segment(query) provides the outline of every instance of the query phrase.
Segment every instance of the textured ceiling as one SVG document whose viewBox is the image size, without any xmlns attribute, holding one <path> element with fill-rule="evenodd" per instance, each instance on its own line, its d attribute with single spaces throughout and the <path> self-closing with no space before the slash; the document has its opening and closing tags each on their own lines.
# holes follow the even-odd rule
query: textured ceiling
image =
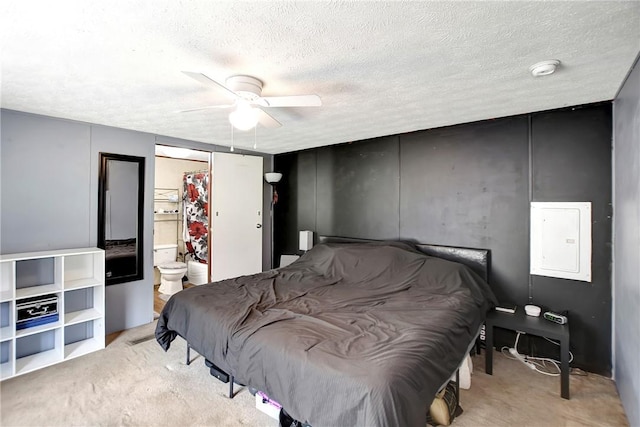
<svg viewBox="0 0 640 427">
<path fill-rule="evenodd" d="M 504 116 L 613 99 L 640 50 L 640 2 L 610 2 L 587 1 L 559 2 L 231 2 L 158 0 L 136 1 L 20 1 L 3 1 L 0 5 L 1 59 L 1 106 L 5 108 L 119 127 L 221 145 L 231 145 L 231 131 L 226 109 L 176 114 L 177 110 L 227 102 L 224 94 L 181 74 L 182 70 L 201 72 L 221 82 L 233 74 L 250 74 L 264 81 L 264 96 L 319 94 L 323 107 L 267 109 L 284 127 L 234 133 L 235 146 L 251 148 L 256 137 L 258 152 L 277 153 Z M 546 58 L 563 61 L 558 73 L 544 78 L 532 78 L 527 67 Z"/>
</svg>

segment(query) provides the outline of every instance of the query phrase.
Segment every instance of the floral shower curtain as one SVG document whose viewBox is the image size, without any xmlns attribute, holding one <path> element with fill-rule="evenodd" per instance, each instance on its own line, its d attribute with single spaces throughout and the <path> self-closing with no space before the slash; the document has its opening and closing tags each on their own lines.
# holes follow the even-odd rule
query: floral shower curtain
<svg viewBox="0 0 640 427">
<path fill-rule="evenodd" d="M 208 172 L 184 173 L 183 199 L 184 229 L 183 237 L 187 250 L 195 260 L 204 263 L 208 263 L 208 190 L 209 176 Z"/>
</svg>

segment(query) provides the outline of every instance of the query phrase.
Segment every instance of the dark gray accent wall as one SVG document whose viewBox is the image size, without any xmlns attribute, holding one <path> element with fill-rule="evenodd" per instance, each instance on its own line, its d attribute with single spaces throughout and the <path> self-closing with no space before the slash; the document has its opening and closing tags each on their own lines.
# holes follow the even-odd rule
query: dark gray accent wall
<svg viewBox="0 0 640 427">
<path fill-rule="evenodd" d="M 614 377 L 630 426 L 640 426 L 640 363 L 640 334 L 637 329 L 640 324 L 640 160 L 640 63 L 636 59 L 636 63 L 614 102 L 614 240 L 614 290 L 613 294 L 614 350 Z"/>
<path fill-rule="evenodd" d="M 567 311 L 571 326 L 571 348 L 576 356 L 576 362 L 584 369 L 596 372 L 602 367 L 608 376 L 611 372 L 611 272 L 612 234 L 611 179 L 612 133 L 610 108 L 597 108 L 586 107 L 536 114 L 532 118 L 533 164 L 533 201 L 544 202 L 552 201 L 565 202 L 592 201 L 592 282 L 585 282 L 539 276 L 532 276 L 532 297 L 535 302 L 557 312 Z"/>
<path fill-rule="evenodd" d="M 284 155 L 279 158 L 279 162 L 274 164 L 274 171 L 286 170 L 287 172 L 275 188 L 278 194 L 278 202 L 273 206 L 274 224 L 274 255 L 273 266 L 279 266 L 279 255 L 297 253 L 299 242 L 299 235 L 296 231 L 305 230 L 316 230 L 316 168 L 317 160 L 315 151 L 302 151 L 291 155 Z M 284 230 L 288 233 L 276 233 L 275 230 Z"/>
<path fill-rule="evenodd" d="M 366 141 L 317 149 L 316 231 L 320 234 L 346 235 L 350 237 L 378 239 L 396 238 L 399 233 L 399 211 L 398 207 L 399 195 L 399 137 L 385 137 Z"/>
<path fill-rule="evenodd" d="M 281 197 L 275 209 L 274 255 L 297 253 L 297 232 L 308 227 L 317 234 L 376 239 L 412 239 L 425 243 L 486 248 L 492 252 L 492 285 L 499 299 L 523 305 L 533 303 L 558 311 L 568 310 L 572 331 L 571 342 L 575 366 L 606 375 L 611 374 L 611 282 L 609 273 L 611 261 L 611 106 L 607 103 L 563 110 L 532 114 L 385 137 L 275 156 L 275 169 L 284 174 L 279 190 Z M 529 201 L 593 201 L 593 283 L 533 277 L 529 275 Z M 555 352 L 556 348 L 546 348 L 544 342 L 536 346 L 539 352 Z"/>
<path fill-rule="evenodd" d="M 522 117 L 412 133 L 402 136 L 401 155 L 401 238 L 417 240 L 421 242 L 492 249 L 492 286 L 500 301 L 526 301 L 528 296 L 527 280 L 517 286 L 528 274 L 528 200 L 528 160 L 527 117 Z"/>
</svg>

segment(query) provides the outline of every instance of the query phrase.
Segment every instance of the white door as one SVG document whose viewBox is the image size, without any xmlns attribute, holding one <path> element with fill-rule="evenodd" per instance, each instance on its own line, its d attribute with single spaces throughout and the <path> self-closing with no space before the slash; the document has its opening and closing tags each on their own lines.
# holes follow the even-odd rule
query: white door
<svg viewBox="0 0 640 427">
<path fill-rule="evenodd" d="M 214 152 L 213 157 L 211 191 L 212 208 L 211 213 L 211 244 L 212 248 L 211 259 L 211 280 L 215 281 L 245 275 L 262 272 L 262 237 L 263 215 L 262 209 L 263 193 L 263 157 Z"/>
</svg>

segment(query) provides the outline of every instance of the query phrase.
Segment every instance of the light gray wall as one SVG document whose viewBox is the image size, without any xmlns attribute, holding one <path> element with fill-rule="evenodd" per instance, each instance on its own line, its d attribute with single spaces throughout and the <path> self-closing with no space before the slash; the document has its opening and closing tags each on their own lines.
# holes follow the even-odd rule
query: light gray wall
<svg viewBox="0 0 640 427">
<path fill-rule="evenodd" d="M 92 165 L 89 161 L 91 151 L 90 140 L 90 129 L 88 125 L 11 112 L 3 111 L 0 116 L 2 127 L 0 143 L 1 156 L 0 171 L 1 184 L 0 253 L 9 253 L 91 246 L 90 229 L 92 211 L 87 201 L 92 191 L 90 179 Z"/>
<path fill-rule="evenodd" d="M 153 200 L 155 153 L 155 143 L 211 151 L 228 151 L 226 147 L 108 127 L 7 110 L 0 110 L 1 137 L 0 142 L 0 254 L 97 246 L 97 220 L 99 153 L 103 152 L 145 157 L 144 240 L 144 280 L 108 286 L 106 290 L 106 332 L 110 333 L 153 321 Z M 263 266 L 270 269 L 270 227 L 265 221 L 263 255 Z M 264 212 L 269 212 L 271 194 L 269 185 L 265 183 Z M 264 156 L 265 166 L 271 163 L 273 157 L 236 148 L 236 152 Z"/>
<path fill-rule="evenodd" d="M 640 323 L 640 138 L 640 66 L 637 59 L 635 66 L 614 102 L 614 289 L 613 293 L 614 317 L 614 378 L 630 424 L 634 426 L 640 426 L 640 336 L 638 330 Z"/>
<path fill-rule="evenodd" d="M 87 247 L 95 247 L 97 243 L 97 214 L 99 151 L 145 157 L 145 194 L 153 194 L 153 173 L 155 153 L 155 136 L 147 134 L 11 111 L 2 110 L 0 118 L 2 125 L 0 160 L 0 253 L 9 253 Z M 106 332 L 108 333 L 148 323 L 153 320 L 153 268 L 152 264 L 153 228 L 152 196 L 145 199 L 144 280 L 106 287 Z"/>
</svg>

